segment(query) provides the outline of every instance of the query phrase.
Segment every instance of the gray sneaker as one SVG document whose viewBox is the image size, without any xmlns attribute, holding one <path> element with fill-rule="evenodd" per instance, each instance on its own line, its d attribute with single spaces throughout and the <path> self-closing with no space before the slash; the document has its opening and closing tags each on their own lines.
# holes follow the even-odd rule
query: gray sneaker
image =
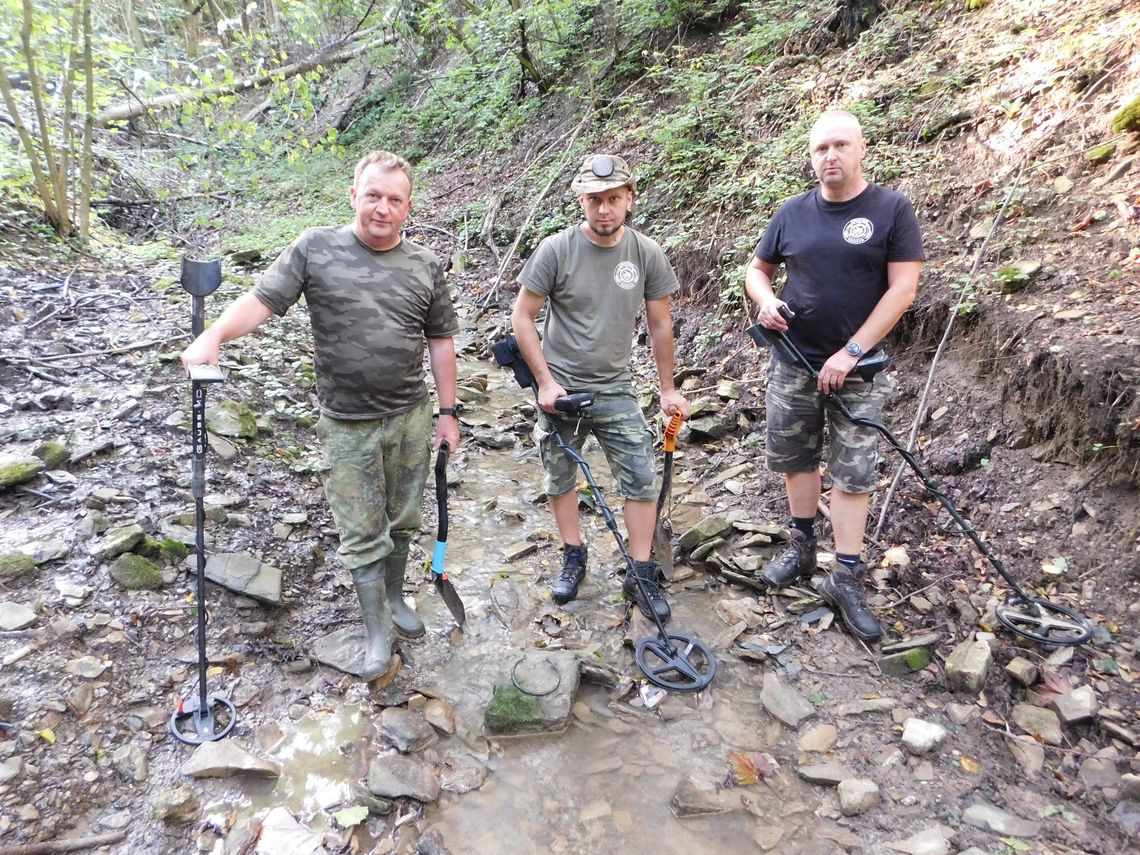
<svg viewBox="0 0 1140 855">
<path fill-rule="evenodd" d="M 762 580 L 769 585 L 777 587 L 787 585 L 802 575 L 810 575 L 816 569 L 817 551 L 817 539 L 808 537 L 797 529 L 793 529 L 788 544 L 784 550 L 766 565 L 761 575 Z"/>
<path fill-rule="evenodd" d="M 881 639 L 882 630 L 874 614 L 866 603 L 863 584 L 864 566 L 860 563 L 853 571 L 841 566 L 832 572 L 824 582 L 820 589 L 821 598 L 839 610 L 844 622 L 853 634 L 866 642 L 875 642 Z"/>
</svg>

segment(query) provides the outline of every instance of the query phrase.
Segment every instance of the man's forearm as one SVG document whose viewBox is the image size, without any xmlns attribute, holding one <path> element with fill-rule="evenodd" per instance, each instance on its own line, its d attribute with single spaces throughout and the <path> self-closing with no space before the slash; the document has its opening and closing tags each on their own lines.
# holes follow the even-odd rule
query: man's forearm
<svg viewBox="0 0 1140 855">
<path fill-rule="evenodd" d="M 250 291 L 237 298 L 205 332 L 219 344 L 228 342 L 254 331 L 273 315 L 273 311 Z"/>
<path fill-rule="evenodd" d="M 454 343 L 454 339 L 448 338 L 431 338 L 427 340 L 430 367 L 435 383 L 439 407 L 454 407 L 456 403 L 457 367 Z"/>
</svg>

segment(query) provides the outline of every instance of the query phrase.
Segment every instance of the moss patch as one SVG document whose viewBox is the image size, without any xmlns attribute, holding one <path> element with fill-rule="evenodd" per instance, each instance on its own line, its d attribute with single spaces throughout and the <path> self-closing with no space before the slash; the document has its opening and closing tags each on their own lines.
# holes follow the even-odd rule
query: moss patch
<svg viewBox="0 0 1140 855">
<path fill-rule="evenodd" d="M 162 586 L 164 582 L 160 568 L 147 558 L 133 553 L 125 553 L 117 558 L 110 568 L 110 575 L 125 588 L 130 590 L 145 589 L 156 589 Z"/>
<path fill-rule="evenodd" d="M 497 686 L 486 712 L 484 721 L 487 732 L 498 733 L 511 733 L 524 732 L 533 728 L 533 724 L 540 716 L 540 708 L 535 698 L 522 692 L 512 684 Z"/>
<path fill-rule="evenodd" d="M 70 450 L 65 444 L 49 440 L 42 442 L 32 453 L 43 462 L 47 469 L 57 469 L 70 459 Z"/>
<path fill-rule="evenodd" d="M 25 482 L 33 478 L 46 467 L 44 462 L 38 458 L 25 458 L 21 459 L 10 459 L 0 465 L 0 490 Z"/>
<path fill-rule="evenodd" d="M 1140 95 L 1113 115 L 1111 122 L 1111 129 L 1116 133 L 1140 130 Z"/>
<path fill-rule="evenodd" d="M 926 648 L 919 647 L 883 657 L 879 665 L 884 672 L 897 676 L 904 676 L 910 673 L 920 671 L 930 663 L 930 654 Z"/>
<path fill-rule="evenodd" d="M 1116 150 L 1116 143 L 1109 143 L 1092 149 L 1085 154 L 1085 159 L 1094 164 L 1102 164 L 1108 161 L 1112 157 Z"/>
<path fill-rule="evenodd" d="M 20 552 L 0 553 L 0 578 L 15 576 L 31 571 L 37 566 L 35 560 L 30 556 Z"/>
</svg>

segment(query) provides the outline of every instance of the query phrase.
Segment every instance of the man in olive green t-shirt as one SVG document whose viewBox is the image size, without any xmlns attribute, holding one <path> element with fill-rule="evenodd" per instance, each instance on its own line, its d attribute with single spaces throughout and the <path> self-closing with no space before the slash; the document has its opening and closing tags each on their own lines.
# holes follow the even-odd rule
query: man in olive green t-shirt
<svg viewBox="0 0 1140 855">
<path fill-rule="evenodd" d="M 181 354 L 184 366 L 218 362 L 220 345 L 253 331 L 275 314 L 282 315 L 304 295 L 314 340 L 314 361 L 321 414 L 316 430 L 329 466 L 324 485 L 340 538 L 339 556 L 351 572 L 364 617 L 367 640 L 359 675 L 371 680 L 388 670 L 397 629 L 407 636 L 423 635 L 424 624 L 402 597 L 409 541 L 420 528 L 423 490 L 428 471 L 431 406 L 423 368 L 425 341 L 440 406 L 433 447 L 445 441 L 457 449 L 455 336 L 459 328 L 440 263 L 431 252 L 401 237 L 401 229 L 411 209 L 412 173 L 406 159 L 378 150 L 358 162 L 350 195 L 355 217 L 350 225 L 306 230 L 271 266 L 254 289 L 240 297 Z"/>
<path fill-rule="evenodd" d="M 573 599 L 586 572 L 587 549 L 581 538 L 576 489 L 577 465 L 553 442 L 554 431 L 579 452 L 591 432 L 602 446 L 624 504 L 632 568 L 644 585 L 627 575 L 622 590 L 647 614 L 652 610 L 664 622 L 671 614 L 658 583 L 658 568 L 651 558 L 656 494 L 652 435 L 633 393 L 629 364 L 637 318 L 643 305 L 659 380 L 661 411 L 689 416 L 690 406 L 673 384 L 674 346 L 668 299 L 680 286 L 659 244 L 625 225 L 635 199 L 636 183 L 625 161 L 618 156 L 596 155 L 586 159 L 571 185 L 584 212 L 584 222 L 544 239 L 519 275 L 520 290 L 512 315 L 512 327 L 521 351 L 538 382 L 539 419 L 536 428 L 545 475 L 544 484 L 564 546 L 561 571 L 552 585 L 552 598 L 561 605 Z M 595 403 L 586 414 L 567 417 L 554 409 L 556 399 L 575 392 L 596 392 Z M 544 305 L 548 306 L 541 342 L 534 322 Z"/>
</svg>

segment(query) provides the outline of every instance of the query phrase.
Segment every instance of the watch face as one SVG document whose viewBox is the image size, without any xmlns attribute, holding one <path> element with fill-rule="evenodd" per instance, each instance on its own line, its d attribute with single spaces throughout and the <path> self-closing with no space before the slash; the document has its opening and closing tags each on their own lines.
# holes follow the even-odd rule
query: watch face
<svg viewBox="0 0 1140 855">
<path fill-rule="evenodd" d="M 848 353 L 853 356 L 860 356 L 862 353 L 862 349 L 857 343 L 852 341 L 846 344 L 845 348 Z"/>
</svg>

